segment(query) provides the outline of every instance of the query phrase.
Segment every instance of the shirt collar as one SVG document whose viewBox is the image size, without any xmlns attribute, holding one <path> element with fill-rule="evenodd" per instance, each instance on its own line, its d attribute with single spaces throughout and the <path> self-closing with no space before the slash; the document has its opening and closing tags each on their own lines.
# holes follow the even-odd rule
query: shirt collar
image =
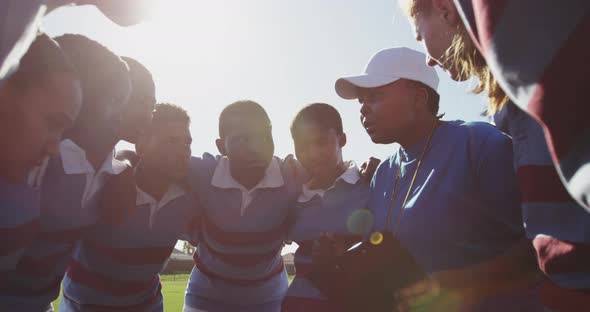
<svg viewBox="0 0 590 312">
<path fill-rule="evenodd" d="M 60 153 L 64 170 L 66 174 L 84 174 L 95 173 L 94 169 L 87 159 L 85 151 L 69 138 L 61 142 L 60 147 Z M 113 153 L 109 154 L 103 163 L 99 171 L 100 172 L 105 172 L 112 175 L 118 175 L 126 169 L 126 164 L 115 159 L 113 149 Z"/>
<path fill-rule="evenodd" d="M 158 203 L 151 195 L 150 195 L 144 191 L 140 188 L 136 186 L 137 192 L 136 202 L 136 206 L 139 206 L 149 204 L 149 209 L 150 213 L 149 218 L 149 225 L 150 229 L 153 228 L 154 220 L 158 212 L 169 203 L 178 198 L 186 194 L 185 190 L 176 184 L 172 184 L 168 189 L 164 195 Z"/>
<path fill-rule="evenodd" d="M 351 161 L 346 163 L 348 166 L 347 170 L 340 176 L 335 180 L 334 184 L 326 189 L 313 189 L 313 190 L 309 188 L 309 182 L 303 185 L 301 193 L 297 200 L 298 202 L 302 203 L 310 201 L 314 196 L 318 196 L 323 197 L 326 191 L 334 188 L 337 182 L 341 180 L 349 184 L 353 185 L 357 183 L 361 178 L 360 171 L 356 164 Z"/>
<path fill-rule="evenodd" d="M 409 162 L 419 158 L 429 140 L 429 135 L 410 145 L 411 146 L 404 147 L 400 145 L 398 151 L 400 155 L 400 160 L 404 162 Z M 437 131 L 442 128 L 446 125 L 446 121 L 439 121 L 439 123 L 433 131 L 431 140 L 430 144 L 433 145 L 436 139 Z"/>
<path fill-rule="evenodd" d="M 149 194 L 138 187 L 136 187 L 137 191 L 136 202 L 136 206 L 139 206 L 147 204 L 156 204 L 161 207 L 165 206 L 165 205 L 174 200 L 186 194 L 185 190 L 177 184 L 172 184 L 168 189 L 160 201 L 158 202 Z"/>
<path fill-rule="evenodd" d="M 239 182 L 235 180 L 231 174 L 229 159 L 224 156 L 219 161 L 216 167 L 211 183 L 213 186 L 226 189 L 239 189 L 243 191 L 246 189 Z M 284 182 L 279 162 L 274 156 L 266 170 L 265 174 L 261 181 L 250 191 L 263 188 L 277 188 L 283 186 Z"/>
</svg>

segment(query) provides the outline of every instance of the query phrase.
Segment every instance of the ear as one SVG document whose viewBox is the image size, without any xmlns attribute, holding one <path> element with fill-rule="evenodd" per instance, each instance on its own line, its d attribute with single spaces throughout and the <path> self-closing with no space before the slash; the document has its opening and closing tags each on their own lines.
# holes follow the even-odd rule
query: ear
<svg viewBox="0 0 590 312">
<path fill-rule="evenodd" d="M 456 27 L 462 22 L 454 3 L 453 0 L 432 0 L 433 7 L 449 26 Z"/>
<path fill-rule="evenodd" d="M 338 138 L 339 142 L 339 147 L 341 148 L 345 146 L 347 142 L 347 137 L 345 133 L 344 132 L 340 134 Z"/>
<path fill-rule="evenodd" d="M 419 87 L 416 94 L 416 104 L 426 110 L 428 110 L 428 107 L 427 107 L 429 99 L 429 95 L 427 91 L 424 87 Z"/>
<path fill-rule="evenodd" d="M 219 138 L 217 139 L 216 140 L 216 145 L 220 154 L 224 156 L 228 156 L 227 155 L 225 147 L 225 143 L 223 139 Z"/>
</svg>

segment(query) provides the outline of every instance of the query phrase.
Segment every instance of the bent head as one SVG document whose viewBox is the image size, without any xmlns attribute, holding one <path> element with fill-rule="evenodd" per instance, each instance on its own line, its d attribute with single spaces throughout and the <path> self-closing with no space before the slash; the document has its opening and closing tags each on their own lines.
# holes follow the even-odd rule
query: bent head
<svg viewBox="0 0 590 312">
<path fill-rule="evenodd" d="M 305 107 L 298 112 L 291 125 L 291 132 L 294 143 L 296 156 L 311 178 L 323 181 L 335 176 L 335 174 L 342 165 L 343 161 L 342 156 L 342 149 L 346 143 L 346 136 L 343 130 L 342 121 L 340 115 L 336 109 L 328 104 L 320 103 L 315 103 Z"/>
<path fill-rule="evenodd" d="M 143 165 L 155 175 L 171 182 L 175 182 L 179 181 L 185 177 L 187 172 L 191 154 L 191 149 L 192 139 L 189 128 L 190 124 L 190 119 L 187 112 L 183 109 L 173 104 L 156 104 L 154 111 L 153 118 L 151 123 L 142 134 L 136 145 L 136 149 Z"/>
<path fill-rule="evenodd" d="M 45 157 L 57 154 L 59 150 L 59 143 L 64 132 L 73 125 L 79 113 L 82 102 L 82 92 L 79 77 L 74 67 L 55 41 L 45 35 L 39 35 L 21 61 L 19 69 L 0 88 L 0 139 L 2 172 L 3 176 L 8 176 L 12 179 L 21 180 L 32 168 L 40 163 Z"/>
<path fill-rule="evenodd" d="M 382 144 L 399 143 L 404 142 L 407 138 L 412 136 L 418 121 L 423 119 L 424 115 L 435 115 L 438 113 L 439 97 L 436 91 L 420 82 L 405 79 L 404 78 L 384 86 L 375 88 L 359 88 L 358 95 L 358 100 L 361 105 L 360 111 L 362 124 L 374 143 Z"/>
<path fill-rule="evenodd" d="M 472 91 L 477 94 L 486 91 L 490 100 L 488 111 L 492 113 L 499 110 L 507 102 L 507 97 L 492 75 L 484 58 L 475 45 L 466 29 L 453 1 L 454 0 L 400 0 L 401 5 L 405 7 L 406 12 L 415 31 L 416 40 L 422 43 L 428 54 L 427 63 L 431 66 L 438 66 L 448 73 L 451 78 L 456 81 L 463 81 L 474 77 L 479 80 L 479 85 Z"/>
<path fill-rule="evenodd" d="M 270 164 L 274 153 L 274 143 L 272 135 L 272 126 L 269 118 L 263 107 L 258 103 L 251 101 L 238 101 L 227 106 L 222 112 L 219 118 L 219 137 L 216 142 L 219 152 L 223 155 L 228 157 L 232 174 L 235 178 L 240 177 L 244 180 L 251 181 L 252 183 L 260 181 L 264 177 L 266 170 Z"/>
<path fill-rule="evenodd" d="M 94 144 L 110 144 L 119 140 L 121 131 L 123 111 L 128 102 L 132 89 L 129 74 L 129 70 L 125 62 L 118 56 L 99 43 L 81 35 L 67 34 L 55 38 L 72 61 L 80 76 L 83 94 L 83 104 L 78 118 L 70 132 L 82 133 Z"/>
<path fill-rule="evenodd" d="M 152 113 L 156 103 L 155 84 L 151 74 L 145 66 L 136 60 L 128 57 L 122 57 L 129 67 L 129 73 L 132 86 L 132 92 L 128 102 L 123 111 L 120 139 L 135 144 L 142 132 L 146 130 L 150 123 L 152 118 Z"/>
<path fill-rule="evenodd" d="M 385 49 L 378 52 L 372 57 L 362 74 L 338 79 L 335 84 L 336 94 L 345 99 L 357 99 L 361 104 L 360 114 L 362 123 L 373 142 L 381 144 L 402 143 L 412 136 L 418 122 L 436 116 L 438 112 L 439 97 L 436 91 L 439 81 L 436 71 L 431 67 L 427 66 L 424 61 L 426 57 L 423 53 L 403 47 Z"/>
</svg>

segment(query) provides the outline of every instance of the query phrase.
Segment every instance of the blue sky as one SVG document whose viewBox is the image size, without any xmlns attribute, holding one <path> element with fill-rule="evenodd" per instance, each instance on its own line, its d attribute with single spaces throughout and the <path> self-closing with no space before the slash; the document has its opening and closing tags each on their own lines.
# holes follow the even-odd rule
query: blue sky
<svg viewBox="0 0 590 312">
<path fill-rule="evenodd" d="M 251 99 L 258 101 L 266 108 L 272 121 L 277 155 L 284 156 L 293 152 L 289 129 L 290 120 L 300 108 L 312 102 L 325 102 L 333 105 L 341 112 L 349 142 L 343 153 L 346 159 L 361 161 L 371 156 L 383 158 L 392 153 L 394 146 L 373 145 L 359 122 L 359 103 L 341 100 L 334 92 L 334 82 L 340 76 L 360 73 L 371 56 L 383 47 L 406 46 L 422 51 L 422 46 L 415 42 L 410 25 L 394 0 L 165 0 L 159 5 L 153 20 L 128 28 L 121 28 L 112 23 L 92 7 L 70 7 L 57 10 L 46 17 L 42 30 L 53 36 L 65 33 L 80 33 L 100 42 L 118 54 L 137 58 L 153 72 L 156 83 L 158 101 L 178 104 L 188 110 L 192 118 L 193 154 L 216 151 L 214 141 L 217 136 L 217 118 L 224 106 L 236 100 Z M 446 112 L 446 119 L 483 120 L 479 115 L 486 105 L 484 97 L 467 94 L 471 83 L 456 84 L 440 71 L 441 112 Z"/>
</svg>

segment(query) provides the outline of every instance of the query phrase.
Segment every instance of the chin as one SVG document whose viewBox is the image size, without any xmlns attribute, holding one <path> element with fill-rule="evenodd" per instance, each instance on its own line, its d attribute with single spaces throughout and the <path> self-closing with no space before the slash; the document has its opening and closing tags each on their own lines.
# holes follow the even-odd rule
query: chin
<svg viewBox="0 0 590 312">
<path fill-rule="evenodd" d="M 388 142 L 382 138 L 377 136 L 370 136 L 372 142 L 376 144 L 388 144 Z"/>
<path fill-rule="evenodd" d="M 468 80 L 469 77 L 466 76 L 461 74 L 460 73 L 453 70 L 454 71 L 447 71 L 448 74 L 450 78 L 454 81 L 458 82 L 462 82 Z"/>
<path fill-rule="evenodd" d="M 313 179 L 318 180 L 325 180 L 326 176 L 327 176 L 325 172 L 316 170 L 314 171 L 307 171 L 310 173 L 310 177 Z"/>
<path fill-rule="evenodd" d="M 188 167 L 185 167 L 181 168 L 177 168 L 177 169 L 172 171 L 172 175 L 171 177 L 175 180 L 180 180 L 184 179 L 187 175 L 188 169 Z"/>
</svg>

